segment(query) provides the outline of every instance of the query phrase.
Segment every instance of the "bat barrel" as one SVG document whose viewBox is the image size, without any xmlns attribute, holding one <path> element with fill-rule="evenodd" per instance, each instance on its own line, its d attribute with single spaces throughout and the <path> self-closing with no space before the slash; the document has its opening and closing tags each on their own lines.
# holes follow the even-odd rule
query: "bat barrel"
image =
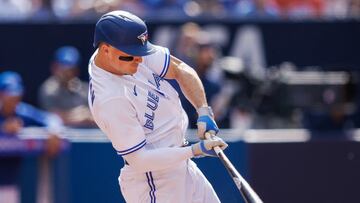
<svg viewBox="0 0 360 203">
<path fill-rule="evenodd" d="M 232 178 L 237 187 L 246 203 L 263 203 L 263 202 L 260 198 L 247 182 L 240 174 L 236 169 L 231 162 L 227 157 L 220 147 L 214 147 L 214 150 L 221 161 L 227 170 L 229 174 Z M 211 133 L 205 133 L 205 137 L 208 139 L 211 139 Z"/>
<path fill-rule="evenodd" d="M 219 149 L 214 151 L 219 151 L 218 156 L 227 170 L 229 174 L 233 179 L 233 180 L 240 192 L 244 199 L 246 203 L 263 203 L 263 202 L 253 189 L 251 187 L 248 183 L 240 174 L 233 165 L 221 149 L 219 148 Z"/>
</svg>

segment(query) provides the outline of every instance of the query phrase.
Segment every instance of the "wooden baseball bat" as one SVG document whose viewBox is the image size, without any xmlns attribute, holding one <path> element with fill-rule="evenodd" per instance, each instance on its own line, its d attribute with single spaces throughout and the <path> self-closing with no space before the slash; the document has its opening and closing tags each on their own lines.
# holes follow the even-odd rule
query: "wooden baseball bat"
<svg viewBox="0 0 360 203">
<path fill-rule="evenodd" d="M 214 150 L 221 161 L 227 170 L 241 194 L 246 203 L 263 203 L 263 202 L 253 189 L 251 187 L 248 183 L 240 174 L 227 157 L 220 147 L 215 147 Z M 209 133 L 205 133 L 206 140 L 207 139 L 211 139 L 212 135 Z"/>
</svg>

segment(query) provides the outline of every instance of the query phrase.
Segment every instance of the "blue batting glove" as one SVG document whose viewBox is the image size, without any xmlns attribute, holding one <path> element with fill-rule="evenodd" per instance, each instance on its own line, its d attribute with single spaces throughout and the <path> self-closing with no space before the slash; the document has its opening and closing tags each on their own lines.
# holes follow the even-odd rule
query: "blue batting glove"
<svg viewBox="0 0 360 203">
<path fill-rule="evenodd" d="M 217 155 L 215 151 L 214 152 L 214 147 L 219 147 L 223 150 L 225 150 L 227 147 L 229 145 L 220 138 L 216 136 L 213 136 L 211 139 L 203 140 L 197 143 L 192 145 L 192 151 L 195 157 L 210 156 L 216 157 Z"/>
<path fill-rule="evenodd" d="M 212 149 L 208 150 L 205 146 L 205 145 L 204 141 L 201 141 L 200 144 L 200 149 L 205 156 L 211 156 L 216 157 L 217 155 L 215 151 L 213 150 L 215 149 Z"/>
<path fill-rule="evenodd" d="M 210 132 L 215 135 L 218 133 L 219 129 L 214 119 L 213 118 L 213 114 L 211 108 L 212 107 L 202 107 L 198 109 L 198 111 L 199 117 L 197 121 L 198 131 L 198 137 L 201 139 L 205 139 L 205 134 L 206 132 Z"/>
</svg>

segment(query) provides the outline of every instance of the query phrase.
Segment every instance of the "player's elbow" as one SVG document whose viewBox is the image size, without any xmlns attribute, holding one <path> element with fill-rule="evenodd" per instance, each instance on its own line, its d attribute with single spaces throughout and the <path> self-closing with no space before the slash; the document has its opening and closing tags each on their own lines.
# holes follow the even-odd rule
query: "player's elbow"
<svg viewBox="0 0 360 203">
<path fill-rule="evenodd" d="M 125 164 L 129 165 L 131 168 L 137 171 L 143 171 L 145 172 L 146 170 L 144 166 L 144 164 L 146 161 L 146 154 L 145 150 L 141 150 L 134 152 L 130 154 L 123 156 L 124 160 L 125 160 Z"/>
</svg>

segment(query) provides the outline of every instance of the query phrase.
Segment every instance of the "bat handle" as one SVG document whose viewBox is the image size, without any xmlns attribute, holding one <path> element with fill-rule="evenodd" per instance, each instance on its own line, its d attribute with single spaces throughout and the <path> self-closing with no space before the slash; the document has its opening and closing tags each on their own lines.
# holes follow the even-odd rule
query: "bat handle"
<svg viewBox="0 0 360 203">
<path fill-rule="evenodd" d="M 214 131 L 210 131 L 205 133 L 205 138 L 209 140 L 211 140 L 214 135 L 215 137 L 215 133 Z M 214 146 L 214 150 L 218 156 L 222 151 L 222 149 L 220 147 L 216 146 L 215 148 Z"/>
</svg>

